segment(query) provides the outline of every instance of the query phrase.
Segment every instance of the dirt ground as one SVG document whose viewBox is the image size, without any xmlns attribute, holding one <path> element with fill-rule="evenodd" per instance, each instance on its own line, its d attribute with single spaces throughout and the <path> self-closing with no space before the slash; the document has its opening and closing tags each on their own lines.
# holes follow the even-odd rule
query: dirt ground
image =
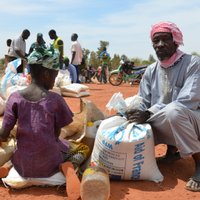
<svg viewBox="0 0 200 200">
<path fill-rule="evenodd" d="M 189 177 L 193 174 L 194 170 L 193 162 L 191 158 L 187 158 L 174 162 L 176 163 L 164 165 L 160 163 L 158 166 L 160 170 L 164 177 L 164 181 L 161 183 L 156 183 L 149 181 L 111 181 L 111 195 L 109 200 L 170 200 L 189 200 L 191 199 L 196 200 L 200 200 L 200 193 L 196 192 L 196 193 L 188 191 L 184 189 L 185 184 Z M 25 189 L 17 190 L 10 190 L 6 188 L 1 183 L 0 188 L 0 200 L 9 200 L 13 199 L 18 200 L 61 200 L 67 200 L 66 192 L 65 191 L 65 187 L 33 187 Z M 98 85 L 96 84 L 86 84 L 89 86 L 91 95 L 85 98 L 90 100 L 96 104 L 102 111 L 108 113 L 105 108 L 105 106 L 111 97 L 115 92 L 121 92 L 124 96 L 124 98 L 134 95 L 138 89 L 137 85 L 132 86 L 128 85 L 124 85 L 116 87 L 109 84 Z M 65 98 L 71 109 L 75 112 L 79 111 L 79 99 L 75 98 Z M 165 152 L 165 145 L 160 145 L 155 148 L 156 156 L 162 156 Z"/>
</svg>

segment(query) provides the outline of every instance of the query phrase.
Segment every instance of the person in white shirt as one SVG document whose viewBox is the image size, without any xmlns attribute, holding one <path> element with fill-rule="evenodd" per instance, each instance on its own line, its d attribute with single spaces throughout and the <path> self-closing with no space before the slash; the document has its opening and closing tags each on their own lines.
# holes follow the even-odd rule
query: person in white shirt
<svg viewBox="0 0 200 200">
<path fill-rule="evenodd" d="M 8 55 L 12 57 L 26 59 L 26 41 L 25 41 L 30 35 L 30 31 L 28 29 L 24 29 L 22 33 L 17 39 L 13 39 L 12 44 L 11 42 L 10 50 L 8 54 Z"/>
<path fill-rule="evenodd" d="M 28 54 L 26 54 L 26 41 L 30 35 L 30 31 L 27 29 L 25 29 L 17 39 L 13 39 L 11 43 L 10 50 L 8 53 L 8 55 L 11 59 L 12 60 L 16 60 L 14 59 L 20 58 L 22 59 L 22 63 L 21 66 L 18 67 L 19 73 L 22 72 L 26 62 L 23 62 L 27 60 L 26 56 L 28 56 Z"/>
<path fill-rule="evenodd" d="M 71 37 L 72 44 L 71 49 L 72 56 L 71 59 L 71 64 L 75 66 L 77 75 L 77 78 L 76 83 L 80 83 L 79 77 L 80 71 L 80 67 L 83 57 L 82 48 L 80 44 L 77 40 L 78 38 L 78 34 L 74 33 L 73 33 Z"/>
</svg>

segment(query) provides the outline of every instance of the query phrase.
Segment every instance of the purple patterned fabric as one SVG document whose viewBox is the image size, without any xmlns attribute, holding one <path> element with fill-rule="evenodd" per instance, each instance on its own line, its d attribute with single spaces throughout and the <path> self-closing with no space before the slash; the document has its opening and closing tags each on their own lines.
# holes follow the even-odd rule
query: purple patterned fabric
<svg viewBox="0 0 200 200">
<path fill-rule="evenodd" d="M 62 155 L 62 151 L 68 151 L 68 143 L 64 143 L 58 139 L 56 137 L 54 133 L 55 128 L 61 128 L 67 125 L 72 122 L 73 114 L 62 97 L 57 94 L 49 91 L 47 97 L 43 98 L 37 102 L 33 102 L 29 101 L 22 97 L 18 91 L 11 94 L 8 100 L 6 105 L 6 109 L 4 114 L 3 125 L 4 128 L 13 128 L 17 121 L 17 132 L 16 136 L 17 140 L 17 147 L 12 157 L 12 161 L 15 168 L 21 176 L 26 177 L 48 177 L 54 174 L 59 170 L 59 166 L 63 161 Z"/>
</svg>

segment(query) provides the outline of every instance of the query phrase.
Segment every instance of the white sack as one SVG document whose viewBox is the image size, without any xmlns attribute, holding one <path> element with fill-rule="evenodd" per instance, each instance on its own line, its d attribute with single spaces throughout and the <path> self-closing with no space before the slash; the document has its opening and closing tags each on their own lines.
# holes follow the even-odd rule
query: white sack
<svg viewBox="0 0 200 200">
<path fill-rule="evenodd" d="M 74 84 L 71 84 L 59 87 L 61 88 L 61 92 L 62 96 L 77 97 L 81 97 L 90 95 L 89 91 L 89 87 L 85 85 L 76 83 L 72 83 Z"/>
<path fill-rule="evenodd" d="M 2 180 L 5 185 L 15 189 L 19 189 L 28 187 L 33 186 L 52 186 L 61 185 L 65 184 L 66 180 L 65 176 L 60 172 L 59 172 L 55 174 L 50 177 L 44 178 L 25 178 L 21 177 L 15 169 L 13 166 L 9 172 L 8 176 L 6 178 L 2 178 Z"/>
<path fill-rule="evenodd" d="M 124 180 L 150 180 L 156 182 L 160 182 L 164 179 L 158 168 L 155 158 L 154 141 L 153 134 L 151 128 L 149 124 L 138 124 L 128 123 L 125 118 L 119 116 L 115 116 L 109 118 L 102 121 L 97 132 L 94 146 L 92 154 L 91 161 L 96 163 L 101 166 L 107 169 L 109 173 L 111 179 Z"/>
</svg>

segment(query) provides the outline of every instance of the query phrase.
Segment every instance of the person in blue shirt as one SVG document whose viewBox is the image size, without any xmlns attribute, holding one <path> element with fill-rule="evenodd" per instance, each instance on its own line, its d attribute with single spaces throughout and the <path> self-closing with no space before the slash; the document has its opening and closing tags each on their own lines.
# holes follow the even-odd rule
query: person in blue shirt
<svg viewBox="0 0 200 200">
<path fill-rule="evenodd" d="M 68 70 L 70 74 L 70 78 L 72 83 L 76 83 L 77 77 L 76 69 L 74 65 L 70 64 L 69 61 L 68 57 L 64 57 L 63 63 L 63 67 L 64 71 L 66 68 Z"/>
</svg>

